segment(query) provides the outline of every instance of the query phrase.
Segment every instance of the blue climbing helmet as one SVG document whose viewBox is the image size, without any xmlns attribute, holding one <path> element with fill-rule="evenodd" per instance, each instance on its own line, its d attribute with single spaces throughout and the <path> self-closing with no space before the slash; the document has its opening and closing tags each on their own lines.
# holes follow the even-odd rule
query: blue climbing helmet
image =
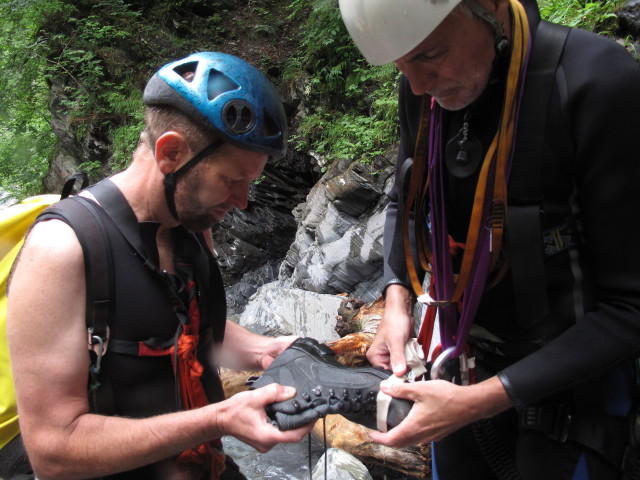
<svg viewBox="0 0 640 480">
<path fill-rule="evenodd" d="M 157 71 L 147 84 L 143 94 L 143 102 L 149 106 L 172 106 L 193 119 L 209 127 L 215 132 L 217 139 L 176 171 L 165 175 L 164 182 L 166 202 L 174 218 L 178 219 L 174 197 L 177 179 L 183 175 L 222 144 L 228 142 L 240 148 L 268 155 L 276 159 L 285 156 L 287 140 L 287 121 L 281 99 L 268 79 L 257 69 L 247 62 L 232 55 L 215 52 L 200 52 L 166 65 Z"/>
<path fill-rule="evenodd" d="M 287 139 L 287 121 L 281 99 L 273 86 L 263 73 L 245 61 L 232 55 L 215 52 L 200 52 L 166 65 L 158 70 L 148 83 L 144 91 L 143 100 L 146 105 L 172 106 L 195 120 L 200 121 L 211 128 L 223 139 L 241 148 L 267 154 L 272 157 L 279 158 L 285 155 Z"/>
</svg>

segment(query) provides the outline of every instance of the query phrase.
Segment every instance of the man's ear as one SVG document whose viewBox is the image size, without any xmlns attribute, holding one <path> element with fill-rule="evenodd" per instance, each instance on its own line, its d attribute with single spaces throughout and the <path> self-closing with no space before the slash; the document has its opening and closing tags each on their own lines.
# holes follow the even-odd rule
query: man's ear
<svg viewBox="0 0 640 480">
<path fill-rule="evenodd" d="M 177 170 L 191 158 L 191 151 L 185 138 L 182 134 L 174 131 L 164 132 L 156 141 L 155 148 L 155 159 L 161 173 L 164 175 L 175 172 Z"/>
<path fill-rule="evenodd" d="M 509 0 L 489 0 L 484 3 L 485 8 L 486 8 L 494 15 L 495 15 L 499 22 L 502 21 L 502 16 L 508 15 L 509 9 Z"/>
</svg>

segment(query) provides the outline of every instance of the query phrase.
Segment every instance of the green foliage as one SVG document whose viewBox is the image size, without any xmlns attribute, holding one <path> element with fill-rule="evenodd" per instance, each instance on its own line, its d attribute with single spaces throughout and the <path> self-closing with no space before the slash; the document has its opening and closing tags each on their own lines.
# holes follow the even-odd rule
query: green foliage
<svg viewBox="0 0 640 480">
<path fill-rule="evenodd" d="M 15 197 L 19 198 L 40 193 L 42 186 L 42 179 L 47 172 L 48 160 L 55 145 L 55 137 L 51 131 L 48 106 L 49 90 L 44 77 L 45 61 L 38 54 L 37 32 L 40 18 L 47 13 L 62 10 L 62 5 L 56 1 L 5 1 L 0 4 L 0 15 L 3 20 L 0 25 L 0 188 L 10 192 Z"/>
<path fill-rule="evenodd" d="M 329 159 L 352 158 L 366 162 L 397 141 L 397 71 L 392 65 L 373 67 L 367 64 L 351 40 L 340 17 L 336 0 L 139 0 L 0 0 L 0 158 L 0 188 L 12 190 L 17 197 L 39 193 L 56 147 L 56 137 L 52 132 L 51 117 L 67 119 L 64 135 L 73 135 L 79 143 L 87 145 L 90 134 L 103 148 L 90 154 L 83 165 L 97 177 L 125 169 L 137 144 L 142 122 L 141 92 L 147 79 L 161 64 L 197 50 L 220 50 L 242 55 L 286 85 L 303 89 L 305 119 L 300 125 L 294 125 L 291 143 L 296 150 L 314 150 Z M 615 29 L 615 10 L 620 0 L 587 1 L 583 0 L 540 0 L 543 18 L 608 34 Z M 290 56 L 279 51 L 282 41 L 298 47 Z M 629 49 L 635 43 L 629 38 Z"/>
<path fill-rule="evenodd" d="M 121 171 L 128 167 L 137 144 L 143 127 L 143 122 L 130 124 L 126 124 L 113 129 L 111 134 L 112 142 L 112 154 L 109 171 L 107 173 L 109 174 Z"/>
<path fill-rule="evenodd" d="M 637 42 L 630 34 L 624 38 L 623 45 L 632 55 L 637 62 L 640 63 L 640 49 L 636 47 L 640 44 L 640 42 Z"/>
<path fill-rule="evenodd" d="M 22 198 L 38 194 L 42 189 L 42 179 L 47 172 L 48 166 L 47 156 L 52 151 L 55 144 L 55 137 L 50 132 L 48 125 L 31 125 L 22 132 L 12 131 L 5 127 L 0 130 L 0 188 L 4 191 L 8 192 L 15 198 Z"/>
<path fill-rule="evenodd" d="M 397 74 L 392 66 L 387 66 L 385 73 L 383 68 L 379 71 L 387 75 L 387 81 L 383 82 L 383 75 L 376 78 L 381 86 L 371 93 L 373 100 L 368 114 L 352 109 L 346 112 L 342 113 L 318 107 L 315 112 L 304 118 L 300 126 L 301 133 L 311 140 L 310 149 L 324 156 L 329 160 L 339 158 L 358 159 L 364 163 L 369 163 L 375 156 L 383 155 L 388 147 L 397 141 L 397 99 L 395 88 Z M 360 93 L 359 89 L 354 89 L 356 95 Z"/>
<path fill-rule="evenodd" d="M 542 17 L 552 22 L 562 24 L 573 27 L 577 27 L 603 34 L 611 35 L 616 27 L 616 17 L 615 12 L 621 3 L 621 0 L 606 0 L 591 2 L 580 0 L 542 0 L 540 3 L 540 11 Z"/>
<path fill-rule="evenodd" d="M 49 99 L 54 116 L 66 119 L 71 131 L 79 143 L 87 143 L 87 135 L 94 137 L 98 144 L 106 146 L 99 155 L 82 165 L 98 176 L 124 169 L 136 145 L 142 124 L 142 109 L 141 92 L 149 76 L 162 64 L 196 50 L 211 49 L 212 42 L 221 41 L 226 35 L 226 9 L 218 2 L 207 0 L 174 0 L 170 2 L 110 0 L 1 0 L 0 10 L 3 20 L 0 31 L 0 187 L 16 189 L 19 197 L 43 190 L 41 184 L 54 152 L 55 140 L 50 124 Z M 22 168 L 26 156 L 29 167 Z M 54 84 L 55 92 L 49 89 Z"/>
<path fill-rule="evenodd" d="M 353 43 L 342 21 L 336 0 L 296 0 L 290 5 L 291 17 L 303 16 L 307 19 L 302 27 L 301 55 L 287 66 L 285 77 L 293 80 L 308 77 L 307 95 L 311 103 L 308 107 L 309 113 L 300 126 L 299 134 L 293 137 L 294 144 L 299 148 L 304 146 L 325 156 L 330 160 L 337 158 L 358 158 L 366 162 L 375 156 L 384 153 L 385 149 L 397 140 L 397 97 L 396 93 L 397 71 L 392 65 L 374 67 L 367 64 Z"/>
</svg>

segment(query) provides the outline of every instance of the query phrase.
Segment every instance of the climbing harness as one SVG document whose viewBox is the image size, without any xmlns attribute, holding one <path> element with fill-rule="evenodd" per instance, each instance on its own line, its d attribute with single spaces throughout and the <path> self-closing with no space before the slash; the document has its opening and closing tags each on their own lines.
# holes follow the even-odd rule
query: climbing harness
<svg viewBox="0 0 640 480">
<path fill-rule="evenodd" d="M 529 26 L 523 7 L 518 1 L 510 0 L 513 16 L 512 48 L 502 113 L 497 131 L 482 163 L 474 200 L 470 223 L 459 273 L 454 275 L 451 254 L 451 239 L 448 232 L 445 199 L 445 178 L 442 139 L 442 110 L 433 99 L 423 98 L 423 107 L 412 167 L 411 179 L 402 217 L 402 230 L 406 264 L 413 289 L 419 300 L 427 305 L 428 316 L 435 316 L 434 308 L 439 314 L 443 356 L 454 358 L 461 356 L 465 349 L 467 337 L 491 271 L 494 283 L 505 273 L 506 263 L 503 257 L 503 241 L 507 208 L 507 181 L 514 148 L 517 119 L 530 48 Z M 418 258 L 423 269 L 432 273 L 431 285 L 429 293 L 423 292 L 410 249 L 408 221 L 412 207 L 416 221 L 416 242 L 418 246 Z M 430 242 L 425 236 L 427 198 L 429 206 Z M 426 147 L 426 131 L 429 131 L 428 153 Z M 430 345 L 422 343 L 427 352 Z M 420 337 L 431 336 L 423 333 Z M 426 156 L 427 166 L 423 160 Z"/>
</svg>

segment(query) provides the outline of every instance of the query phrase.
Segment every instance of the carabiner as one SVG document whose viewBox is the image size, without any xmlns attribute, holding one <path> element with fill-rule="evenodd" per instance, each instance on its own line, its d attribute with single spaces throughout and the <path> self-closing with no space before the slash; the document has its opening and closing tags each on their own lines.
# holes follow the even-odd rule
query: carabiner
<svg viewBox="0 0 640 480">
<path fill-rule="evenodd" d="M 440 378 L 440 374 L 443 368 L 444 363 L 450 358 L 452 354 L 455 350 L 455 346 L 451 346 L 446 349 L 440 353 L 440 354 L 432 364 L 430 374 L 431 380 L 436 380 Z"/>
<path fill-rule="evenodd" d="M 449 300 L 436 300 L 431 297 L 428 293 L 424 293 L 417 297 L 417 301 L 426 305 L 431 306 L 440 307 L 444 307 L 448 306 L 452 304 Z"/>
<path fill-rule="evenodd" d="M 102 357 L 106 354 L 108 345 L 109 337 L 109 329 L 107 326 L 107 334 L 106 338 L 93 334 L 93 328 L 87 328 L 88 338 L 88 349 L 94 352 L 96 356 L 95 364 L 90 367 L 92 369 L 93 373 L 98 374 L 100 370 L 101 362 Z"/>
<path fill-rule="evenodd" d="M 450 346 L 441 353 L 440 354 L 433 363 L 431 367 L 430 376 L 431 380 L 436 380 L 441 378 L 440 375 L 443 369 L 444 363 L 451 358 L 452 355 L 455 350 L 455 346 Z M 465 386 L 470 384 L 470 362 L 465 351 L 459 356 L 460 368 L 460 383 Z"/>
</svg>

